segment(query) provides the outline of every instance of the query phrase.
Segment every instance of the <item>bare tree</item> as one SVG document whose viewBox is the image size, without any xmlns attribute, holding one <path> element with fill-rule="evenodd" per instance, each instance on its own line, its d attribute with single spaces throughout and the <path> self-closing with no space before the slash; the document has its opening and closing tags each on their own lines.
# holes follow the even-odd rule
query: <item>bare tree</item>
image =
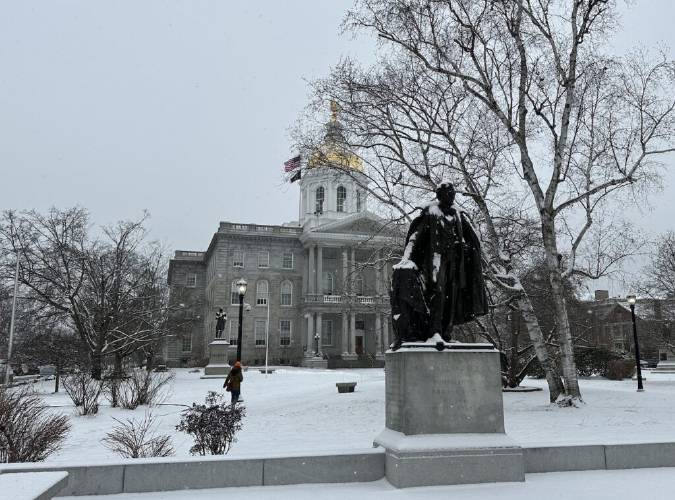
<svg viewBox="0 0 675 500">
<path fill-rule="evenodd" d="M 656 242 L 654 251 L 651 256 L 650 261 L 645 271 L 644 279 L 640 286 L 641 291 L 649 295 L 664 298 L 675 298 L 675 232 L 669 231 L 659 237 Z"/>
<path fill-rule="evenodd" d="M 453 178 L 465 187 L 463 205 L 472 212 L 486 244 L 484 251 L 487 278 L 500 290 L 493 294 L 503 306 L 516 307 L 519 311 L 535 353 L 546 373 L 551 401 L 555 401 L 564 389 L 555 365 L 548 352 L 533 309 L 515 271 L 519 266 L 528 261 L 533 250 L 540 248 L 536 224 L 522 207 L 522 200 L 504 191 L 511 159 L 506 154 L 510 145 L 507 137 L 489 123 L 488 116 L 475 106 L 475 99 L 461 86 L 443 81 L 413 59 L 404 56 L 383 61 L 380 68 L 364 71 L 348 60 L 339 64 L 328 79 L 315 83 L 316 102 L 308 110 L 315 114 L 327 99 L 339 105 L 344 147 L 357 153 L 367 165 L 365 172 L 357 174 L 357 180 L 379 201 L 378 210 L 394 220 L 406 220 L 422 201 L 430 199 L 439 181 L 444 178 Z M 308 154 L 320 154 L 318 133 L 299 131 L 296 136 Z M 344 173 L 341 165 L 333 165 L 327 157 L 322 163 Z M 486 336 L 498 340 L 499 335 Z"/>
<path fill-rule="evenodd" d="M 155 343 L 167 332 L 169 313 L 178 306 L 170 306 L 166 281 L 166 260 L 160 246 L 146 242 L 144 225 L 147 215 L 136 221 L 125 221 L 102 229 L 102 236 L 91 239 L 87 212 L 79 207 L 66 210 L 53 209 L 44 215 L 34 211 L 18 213 L 6 212 L 0 224 L 0 247 L 9 250 L 4 256 L 5 269 L 13 265 L 15 253 L 20 255 L 19 281 L 26 294 L 42 305 L 41 317 L 60 317 L 76 331 L 89 351 L 92 378 L 101 379 L 104 357 L 113 356 L 118 366 L 123 358 L 149 344 Z"/>
<path fill-rule="evenodd" d="M 593 222 L 593 213 L 607 196 L 626 186 L 649 182 L 657 174 L 658 157 L 673 150 L 675 100 L 669 97 L 674 75 L 673 64 L 664 57 L 652 63 L 644 54 L 622 59 L 605 57 L 600 49 L 616 23 L 616 6 L 613 0 L 589 0 L 569 2 L 561 0 L 363 0 L 347 15 L 346 28 L 371 30 L 394 51 L 403 52 L 449 83 L 458 82 L 509 139 L 522 183 L 531 197 L 541 234 L 543 253 L 552 292 L 566 395 L 570 401 L 581 398 L 574 361 L 571 334 L 563 292 L 563 279 L 574 272 L 577 252 Z M 570 229 L 576 219 L 573 242 L 568 249 L 559 237 L 563 218 Z"/>
</svg>

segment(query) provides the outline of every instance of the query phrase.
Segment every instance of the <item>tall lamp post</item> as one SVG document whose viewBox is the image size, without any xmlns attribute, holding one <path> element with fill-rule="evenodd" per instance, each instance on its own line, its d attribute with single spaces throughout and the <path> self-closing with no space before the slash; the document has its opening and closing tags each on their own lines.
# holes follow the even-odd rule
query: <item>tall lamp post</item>
<svg viewBox="0 0 675 500">
<path fill-rule="evenodd" d="M 247 287 L 247 282 L 243 279 L 239 279 L 236 284 L 239 295 L 239 318 L 238 327 L 237 350 L 236 361 L 241 361 L 242 345 L 242 326 L 244 297 L 246 293 Z"/>
<path fill-rule="evenodd" d="M 636 363 L 637 373 L 638 387 L 637 391 L 640 392 L 644 391 L 643 385 L 643 381 L 641 371 L 641 367 L 639 345 L 637 333 L 635 312 L 636 296 L 633 294 L 629 294 L 626 298 L 631 310 L 632 325 L 633 329 L 634 346 Z"/>
</svg>

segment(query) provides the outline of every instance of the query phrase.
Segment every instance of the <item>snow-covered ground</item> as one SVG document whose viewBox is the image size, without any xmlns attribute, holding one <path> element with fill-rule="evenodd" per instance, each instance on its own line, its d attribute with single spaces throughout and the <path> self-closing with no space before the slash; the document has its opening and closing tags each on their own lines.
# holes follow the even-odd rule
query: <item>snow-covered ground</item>
<svg viewBox="0 0 675 500">
<path fill-rule="evenodd" d="M 225 498 L 249 498 L 259 500 L 274 500 L 291 498 L 295 500 L 340 500 L 356 498 L 363 500 L 395 499 L 418 500 L 444 500 L 448 498 L 455 500 L 516 500 L 545 498 L 549 500 L 614 500 L 618 498 L 629 498 L 643 500 L 671 500 L 675 489 L 675 469 L 670 468 L 634 470 L 569 472 L 563 473 L 527 474 L 525 482 L 451 486 L 422 487 L 398 490 L 392 487 L 386 480 L 364 483 L 278 486 L 179 491 L 138 494 L 127 494 L 98 497 L 66 497 L 62 500 L 169 500 L 221 500 Z"/>
<path fill-rule="evenodd" d="M 384 428 L 384 373 L 382 369 L 344 370 L 314 370 L 295 368 L 282 368 L 267 376 L 252 368 L 245 372 L 242 394 L 247 412 L 242 429 L 229 456 L 276 454 L 288 452 L 315 452 L 341 449 L 370 448 L 375 435 Z M 581 380 L 581 387 L 585 402 L 581 408 L 561 408 L 549 405 L 546 391 L 504 394 L 506 432 L 520 444 L 613 443 L 660 441 L 675 441 L 675 376 L 647 374 L 646 391 L 637 394 L 635 381 L 612 381 L 601 379 Z M 53 382 L 43 382 L 36 387 L 53 410 L 71 415 L 72 431 L 63 449 L 47 460 L 53 462 L 87 463 L 116 459 L 100 442 L 115 423 L 113 419 L 141 418 L 147 409 L 142 407 L 132 411 L 109 408 L 104 400 L 99 415 L 86 417 L 77 416 L 65 393 L 52 395 Z M 151 409 L 159 422 L 158 432 L 171 434 L 177 456 L 187 456 L 191 441 L 190 437 L 174 430 L 182 409 L 194 401 L 202 402 L 208 390 L 223 391 L 221 379 L 200 379 L 200 373 L 191 373 L 187 370 L 175 370 L 176 377 L 165 404 Z M 338 394 L 334 383 L 355 380 L 358 384 L 354 393 Z M 542 380 L 525 380 L 527 386 L 546 386 Z"/>
</svg>

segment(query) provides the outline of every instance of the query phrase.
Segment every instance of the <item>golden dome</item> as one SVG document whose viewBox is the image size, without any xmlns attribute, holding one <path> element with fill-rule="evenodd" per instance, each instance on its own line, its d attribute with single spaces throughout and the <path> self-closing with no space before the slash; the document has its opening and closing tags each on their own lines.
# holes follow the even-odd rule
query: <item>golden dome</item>
<svg viewBox="0 0 675 500">
<path fill-rule="evenodd" d="M 326 132 L 323 143 L 311 156 L 308 160 L 307 165 L 308 168 L 313 168 L 321 166 L 329 166 L 334 168 L 349 169 L 356 170 L 362 173 L 363 169 L 362 161 L 358 156 L 351 152 L 345 147 L 346 143 L 342 131 L 342 127 L 338 120 L 339 110 L 339 105 L 334 101 L 330 101 L 331 118 L 329 122 L 326 126 Z"/>
</svg>

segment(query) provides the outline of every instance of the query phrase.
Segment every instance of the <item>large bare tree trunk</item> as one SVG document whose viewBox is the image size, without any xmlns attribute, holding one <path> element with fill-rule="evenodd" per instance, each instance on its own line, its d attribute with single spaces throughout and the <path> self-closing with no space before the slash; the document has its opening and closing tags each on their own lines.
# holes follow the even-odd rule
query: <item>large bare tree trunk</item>
<svg viewBox="0 0 675 500">
<path fill-rule="evenodd" d="M 560 354 L 562 374 L 565 386 L 565 392 L 568 397 L 580 400 L 581 395 L 578 383 L 578 377 L 574 359 L 572 338 L 565 301 L 561 265 L 557 248 L 554 221 L 550 218 L 542 217 L 542 230 L 545 253 L 545 261 L 549 276 L 549 282 L 551 286 L 551 296 L 553 301 L 557 336 L 560 347 Z"/>
<path fill-rule="evenodd" d="M 560 396 L 564 394 L 565 390 L 560 378 L 557 368 L 546 347 L 546 343 L 529 297 L 524 293 L 518 300 L 518 308 L 520 312 L 528 334 L 541 367 L 545 374 L 549 389 L 549 397 L 551 402 L 555 402 Z"/>
</svg>

